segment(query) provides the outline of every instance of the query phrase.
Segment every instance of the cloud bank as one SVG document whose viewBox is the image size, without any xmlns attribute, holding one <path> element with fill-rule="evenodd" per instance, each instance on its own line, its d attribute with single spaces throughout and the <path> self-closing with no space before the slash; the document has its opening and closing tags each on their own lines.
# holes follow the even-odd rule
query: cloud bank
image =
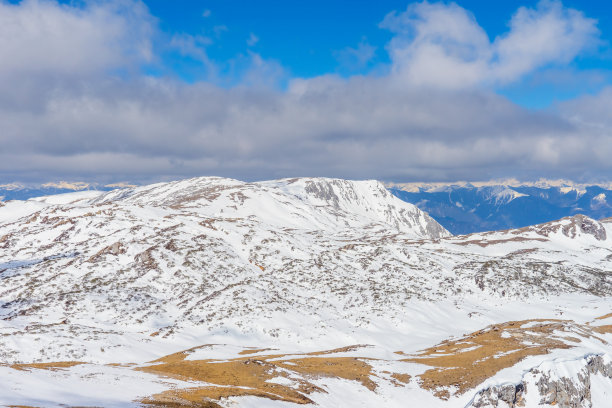
<svg viewBox="0 0 612 408">
<path fill-rule="evenodd" d="M 249 180 L 299 176 L 319 176 L 380 179 L 393 181 L 479 179 L 498 177 L 522 178 L 561 177 L 580 181 L 605 178 L 612 169 L 612 90 L 567 102 L 549 111 L 528 111 L 494 92 L 497 85 L 515 82 L 541 68 L 565 65 L 600 42 L 596 21 L 557 2 L 543 1 L 534 9 L 521 8 L 511 17 L 507 33 L 491 40 L 470 13 L 456 4 L 413 3 L 403 11 L 390 13 L 380 24 L 395 35 L 386 48 L 392 63 L 373 74 L 343 78 L 332 75 L 306 79 L 290 78 L 286 87 L 277 87 L 277 79 L 287 76 L 280 65 L 252 52 L 246 53 L 248 64 L 236 86 L 219 86 L 218 72 L 206 55 L 206 42 L 187 35 L 164 36 L 144 4 L 135 0 L 94 1 L 79 5 L 60 5 L 53 1 L 26 0 L 16 5 L 0 2 L 0 181 L 45 181 L 65 179 L 111 182 L 122 180 L 141 182 L 204 175 L 217 175 Z M 171 76 L 147 74 L 146 67 L 163 65 L 159 50 L 164 45 L 199 57 L 206 71 L 215 73 L 207 80 L 187 83 Z"/>
</svg>

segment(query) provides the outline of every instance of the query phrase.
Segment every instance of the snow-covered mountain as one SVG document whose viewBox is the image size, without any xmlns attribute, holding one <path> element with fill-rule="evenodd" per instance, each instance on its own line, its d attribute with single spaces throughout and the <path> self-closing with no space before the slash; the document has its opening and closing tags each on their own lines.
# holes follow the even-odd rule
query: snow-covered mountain
<svg viewBox="0 0 612 408">
<path fill-rule="evenodd" d="M 612 185 L 605 183 L 594 185 L 577 184 L 562 180 L 554 181 L 541 180 L 534 183 L 520 183 L 516 179 L 496 182 L 470 183 L 464 182 L 444 184 L 436 183 L 389 184 L 390 191 L 401 199 L 414 204 L 433 217 L 452 233 L 458 234 L 515 228 L 546 222 L 561 218 L 578 214 L 583 214 L 595 219 L 612 217 Z"/>
<path fill-rule="evenodd" d="M 91 184 L 83 182 L 73 182 L 75 183 L 61 182 L 56 183 L 50 182 L 45 184 L 27 186 L 18 183 L 4 184 L 0 185 L 0 201 L 17 200 L 26 200 L 31 198 L 49 195 L 70 193 L 75 191 L 92 190 L 109 191 L 124 186 L 124 183 L 104 185 Z"/>
<path fill-rule="evenodd" d="M 0 210 L 0 362 L 0 404 L 48 406 L 72 405 L 119 406 L 257 406 L 290 407 L 297 403 L 324 406 L 403 406 L 407 400 L 424 407 L 504 406 L 512 387 L 512 398 L 538 402 L 549 389 L 581 388 L 589 378 L 589 395 L 581 394 L 583 401 L 596 401 L 612 388 L 611 338 L 612 280 L 612 219 L 597 221 L 581 215 L 515 230 L 453 236 L 421 210 L 396 198 L 379 182 L 305 178 L 252 183 L 220 178 L 199 178 L 107 192 L 86 191 L 4 203 Z M 562 406 L 561 397 L 548 401 Z"/>
</svg>

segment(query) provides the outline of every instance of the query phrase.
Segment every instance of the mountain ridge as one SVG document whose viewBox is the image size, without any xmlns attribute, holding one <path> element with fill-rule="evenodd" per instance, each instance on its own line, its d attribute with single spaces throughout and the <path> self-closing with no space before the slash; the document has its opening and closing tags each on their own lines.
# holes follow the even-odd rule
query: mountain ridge
<svg viewBox="0 0 612 408">
<path fill-rule="evenodd" d="M 579 215 L 523 229 L 452 236 L 416 207 L 393 197 L 383 185 L 373 181 L 357 182 L 334 179 L 290 179 L 253 183 L 221 178 L 199 178 L 105 192 L 87 191 L 4 203 L 0 210 L 0 359 L 0 374 L 13 389 L 27 387 L 39 364 L 59 364 L 60 374 L 85 387 L 87 378 L 119 378 L 140 384 L 119 406 L 129 406 L 169 387 L 158 382 L 153 361 L 163 358 L 164 370 L 186 369 L 218 356 L 230 368 L 259 363 L 273 371 L 291 370 L 311 387 L 307 399 L 330 407 L 352 394 L 362 396 L 355 406 L 416 400 L 429 407 L 463 407 L 479 392 L 497 381 L 521 381 L 523 371 L 555 358 L 609 353 L 608 340 L 605 314 L 611 309 L 612 222 Z M 512 351 L 491 349 L 490 362 L 509 361 L 506 371 L 492 371 L 489 377 L 471 379 L 460 393 L 450 384 L 428 387 L 431 370 L 444 370 L 422 350 L 435 350 L 444 340 L 462 338 L 477 345 L 488 343 L 488 332 L 502 339 L 518 336 L 508 344 L 528 357 L 499 359 L 494 354 Z M 228 383 L 226 379 L 195 376 L 221 386 L 248 387 L 259 397 L 291 379 L 264 378 L 266 384 Z M 248 397 L 231 394 L 228 401 L 219 390 L 211 394 L 216 404 L 248 404 Z M 70 399 L 64 396 L 63 403 L 109 405 L 105 400 Z M 189 398 L 189 384 L 177 382 L 178 391 L 169 396 Z M 10 399 L 0 386 L 0 401 L 18 405 L 28 399 Z M 251 350 L 276 349 L 271 356 L 256 352 L 252 359 L 243 356 Z M 543 343 L 538 353 L 519 336 Z M 128 367 L 105 365 L 131 363 L 146 370 L 142 374 Z M 348 376 L 347 369 L 359 368 L 361 377 Z M 51 370 L 44 381 L 61 381 Z M 542 337 L 535 337 L 533 325 L 541 325 Z M 574 334 L 560 337 L 555 330 Z M 462 346 L 455 353 L 473 350 Z M 13 375 L 20 366 L 27 371 Z M 269 404 L 259 398 L 253 404 Z"/>
<path fill-rule="evenodd" d="M 420 186 L 416 187 L 389 186 L 390 191 L 399 198 L 416 205 L 429 214 L 454 234 L 458 234 L 518 228 L 550 221 L 577 214 L 583 214 L 595 219 L 606 218 L 612 216 L 612 191 L 596 185 L 548 186 L 535 183 L 528 185 L 516 183 L 518 185 L 497 185 L 491 184 L 476 186 L 470 184 L 458 185 L 436 185 L 432 188 Z"/>
</svg>

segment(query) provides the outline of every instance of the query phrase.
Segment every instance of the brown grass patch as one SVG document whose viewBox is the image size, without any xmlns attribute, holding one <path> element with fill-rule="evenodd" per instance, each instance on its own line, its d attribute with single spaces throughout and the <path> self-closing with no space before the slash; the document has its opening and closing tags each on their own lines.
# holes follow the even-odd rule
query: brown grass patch
<svg viewBox="0 0 612 408">
<path fill-rule="evenodd" d="M 32 369 L 42 369 L 46 370 L 57 371 L 72 367 L 78 365 L 85 364 L 87 363 L 75 361 L 68 361 L 64 362 L 57 362 L 39 363 L 17 364 L 13 364 L 9 366 L 15 370 L 24 371 L 28 371 Z"/>
<path fill-rule="evenodd" d="M 408 374 L 393 373 L 392 372 L 391 377 L 398 382 L 403 384 L 407 384 L 410 382 L 411 378 L 412 377 Z"/>
<path fill-rule="evenodd" d="M 308 358 L 294 359 L 276 362 L 277 367 L 281 367 L 304 375 L 307 377 L 326 377 L 341 378 L 359 382 L 365 387 L 372 391 L 376 390 L 376 384 L 371 378 L 372 374 L 372 367 L 366 362 L 361 359 L 354 357 L 330 357 L 326 358 L 320 357 L 310 357 Z"/>
<path fill-rule="evenodd" d="M 31 406 L 19 405 L 8 405 L 7 408 L 40 408 L 38 407 Z"/>
<path fill-rule="evenodd" d="M 187 407 L 210 408 L 222 408 L 221 405 L 209 400 L 205 400 L 206 397 L 202 396 L 201 401 L 196 403 L 187 399 L 182 398 L 179 391 L 167 391 L 153 396 L 140 401 L 143 404 L 161 408 L 174 408 Z M 192 391 L 197 392 L 197 388 Z"/>
<path fill-rule="evenodd" d="M 149 397 L 141 402 L 148 404 L 155 404 L 169 402 L 186 405 L 214 402 L 232 396 L 254 396 L 300 404 L 309 404 L 313 401 L 307 396 L 313 392 L 326 392 L 314 384 L 310 380 L 323 377 L 341 378 L 358 382 L 370 390 L 376 390 L 376 384 L 371 378 L 374 374 L 367 360 L 354 357 L 334 357 L 329 354 L 354 350 L 363 346 L 351 346 L 333 350 L 295 355 L 274 354 L 252 357 L 242 357 L 225 360 L 185 360 L 186 356 L 201 346 L 169 355 L 156 360 L 150 365 L 137 368 L 137 370 L 187 380 L 203 381 L 212 385 L 208 386 L 179 390 L 171 390 Z M 292 385 L 278 384 L 269 380 L 280 377 L 292 380 Z M 242 355 L 268 350 L 264 349 L 246 349 L 238 354 Z"/>
<path fill-rule="evenodd" d="M 595 337 L 594 332 L 602 332 L 594 328 L 575 324 L 571 321 L 536 319 L 535 320 L 515 321 L 489 326 L 482 330 L 469 334 L 458 340 L 448 340 L 411 356 L 403 361 L 423 364 L 434 367 L 419 376 L 421 387 L 430 390 L 441 399 L 449 399 L 452 389 L 455 394 L 461 394 L 475 387 L 501 370 L 514 365 L 529 356 L 548 354 L 551 350 L 573 348 L 568 342 L 576 342 L 577 338 L 564 335 L 569 332 L 585 337 Z"/>
<path fill-rule="evenodd" d="M 592 327 L 592 330 L 598 333 L 603 334 L 612 333 L 612 325 L 601 325 L 603 326 L 598 326 Z"/>
<path fill-rule="evenodd" d="M 601 320 L 606 319 L 612 317 L 612 313 L 608 313 L 608 314 L 601 316 L 595 318 L 594 320 Z"/>
<path fill-rule="evenodd" d="M 275 349 L 267 348 L 262 348 L 258 349 L 245 349 L 238 353 L 240 355 L 246 355 L 258 353 L 268 351 L 272 351 Z"/>
<path fill-rule="evenodd" d="M 113 367 L 132 367 L 138 365 L 135 363 L 107 363 L 106 366 Z"/>
<path fill-rule="evenodd" d="M 305 353 L 305 355 L 312 356 L 316 356 L 334 354 L 350 352 L 356 351 L 362 348 L 370 347 L 369 345 L 359 344 L 357 345 L 352 345 L 334 349 L 330 350 L 320 351 L 315 352 Z"/>
<path fill-rule="evenodd" d="M 17 405 L 7 405 L 7 408 L 40 408 L 38 407 L 33 406 Z"/>
</svg>

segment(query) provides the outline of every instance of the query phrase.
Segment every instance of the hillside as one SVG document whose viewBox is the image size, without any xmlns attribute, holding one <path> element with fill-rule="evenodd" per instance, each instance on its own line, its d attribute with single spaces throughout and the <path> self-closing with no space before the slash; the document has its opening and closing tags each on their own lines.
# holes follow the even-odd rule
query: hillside
<svg viewBox="0 0 612 408">
<path fill-rule="evenodd" d="M 293 179 L 254 183 L 218 178 L 199 178 L 107 192 L 89 191 L 5 203 L 0 209 L 0 361 L 0 404 L 48 406 L 71 405 L 126 406 L 177 404 L 188 406 L 291 406 L 315 403 L 321 406 L 402 406 L 408 399 L 430 407 L 500 406 L 492 403 L 508 397 L 509 386 L 528 402 L 546 397 L 548 387 L 582 389 L 589 378 L 589 401 L 604 397 L 610 386 L 612 263 L 612 222 L 579 215 L 520 229 L 453 237 L 423 211 L 394 197 L 379 182 L 330 179 Z M 583 392 L 567 391 L 574 397 L 588 401 Z"/>
</svg>

